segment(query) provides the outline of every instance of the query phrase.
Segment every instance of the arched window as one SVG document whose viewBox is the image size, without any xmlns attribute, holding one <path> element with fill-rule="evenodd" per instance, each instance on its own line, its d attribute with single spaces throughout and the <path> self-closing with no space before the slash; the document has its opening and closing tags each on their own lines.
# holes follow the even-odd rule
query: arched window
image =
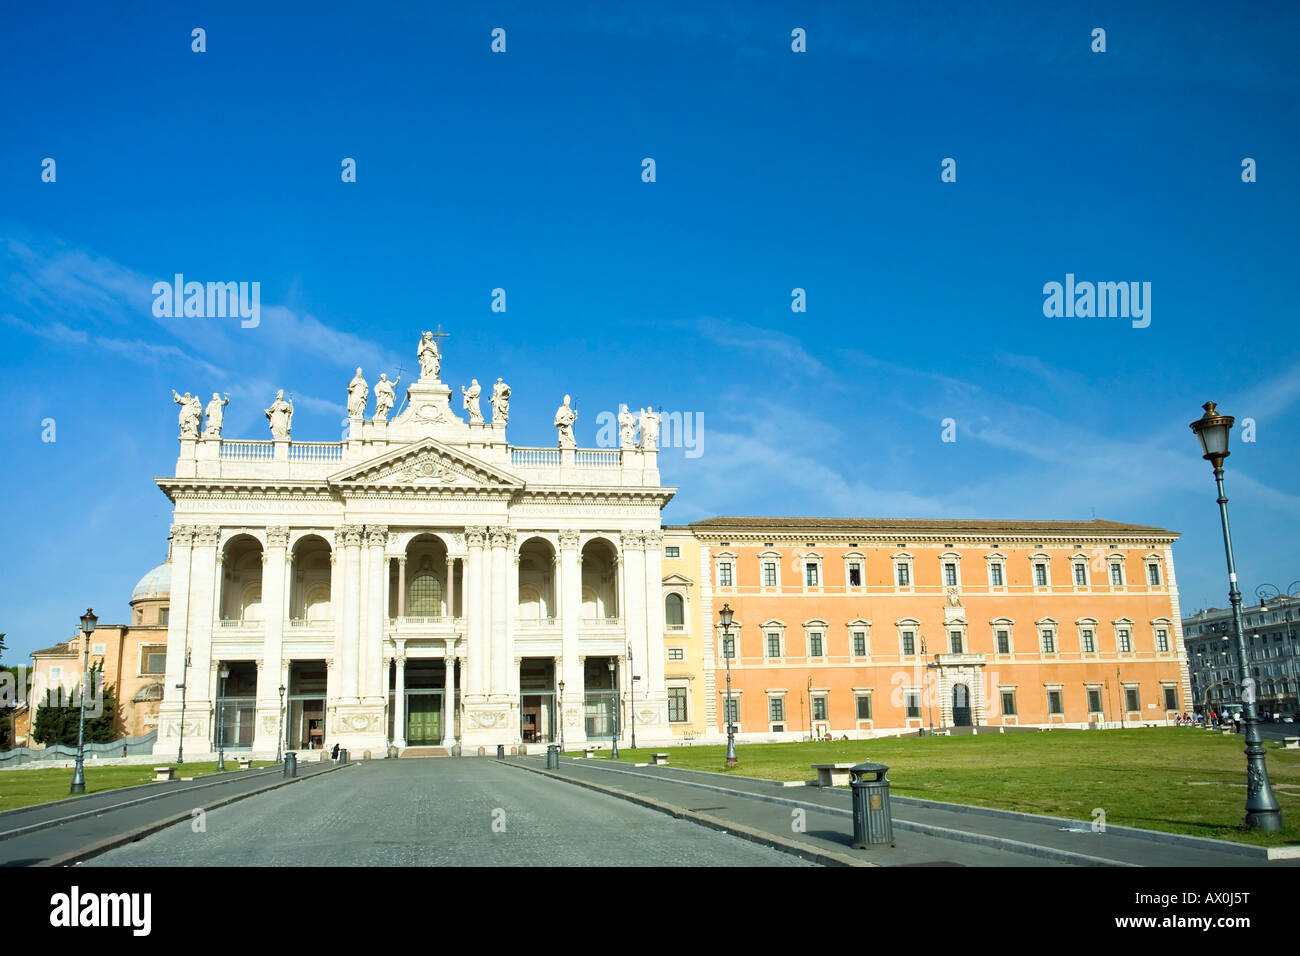
<svg viewBox="0 0 1300 956">
<path fill-rule="evenodd" d="M 671 593 L 665 597 L 665 616 L 666 624 L 672 628 L 682 628 L 684 624 L 684 603 L 680 594 Z"/>
<path fill-rule="evenodd" d="M 435 617 L 441 615 L 442 586 L 438 578 L 432 574 L 419 574 L 412 580 L 409 586 L 410 591 L 407 612 L 410 617 Z"/>
</svg>

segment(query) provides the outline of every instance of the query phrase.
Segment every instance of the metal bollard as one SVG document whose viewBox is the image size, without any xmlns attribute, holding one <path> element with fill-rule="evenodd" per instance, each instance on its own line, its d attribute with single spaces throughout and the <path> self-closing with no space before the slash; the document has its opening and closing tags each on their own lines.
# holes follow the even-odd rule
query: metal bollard
<svg viewBox="0 0 1300 956">
<path fill-rule="evenodd" d="M 296 754 L 292 752 L 288 752 L 284 754 L 283 777 L 296 777 L 297 771 L 297 765 Z"/>
<path fill-rule="evenodd" d="M 853 823 L 854 829 L 852 847 L 865 849 L 885 844 L 894 845 L 892 830 L 892 816 L 889 797 L 889 783 L 886 778 L 887 766 L 868 762 L 850 768 L 852 797 Z"/>
<path fill-rule="evenodd" d="M 559 750 L 558 745 L 552 744 L 547 747 L 546 761 L 545 765 L 547 769 L 558 769 L 559 765 Z"/>
<path fill-rule="evenodd" d="M 505 753 L 503 744 L 497 744 L 497 759 L 504 759 Z"/>
</svg>

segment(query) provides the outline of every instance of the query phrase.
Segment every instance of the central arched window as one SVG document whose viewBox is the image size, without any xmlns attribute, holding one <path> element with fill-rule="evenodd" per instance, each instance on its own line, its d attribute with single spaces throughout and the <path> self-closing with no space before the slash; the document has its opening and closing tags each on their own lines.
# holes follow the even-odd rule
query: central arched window
<svg viewBox="0 0 1300 956">
<path fill-rule="evenodd" d="M 667 626 L 676 629 L 684 628 L 684 603 L 680 594 L 670 593 L 665 597 L 665 617 Z"/>
<path fill-rule="evenodd" d="M 441 615 L 442 588 L 439 579 L 432 574 L 426 573 L 415 577 L 411 582 L 407 612 L 409 616 L 420 617 L 435 617 Z"/>
</svg>

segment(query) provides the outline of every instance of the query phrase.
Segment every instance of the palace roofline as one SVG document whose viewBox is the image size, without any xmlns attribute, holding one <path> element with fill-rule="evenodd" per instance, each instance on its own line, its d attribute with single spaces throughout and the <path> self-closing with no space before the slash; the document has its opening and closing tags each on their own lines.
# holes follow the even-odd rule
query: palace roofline
<svg viewBox="0 0 1300 956">
<path fill-rule="evenodd" d="M 673 527 L 700 532 L 806 532 L 823 531 L 832 533 L 905 531 L 927 533 L 964 532 L 992 533 L 997 532 L 1015 533 L 1038 532 L 1056 534 L 1076 532 L 1093 537 L 1110 533 L 1180 537 L 1180 533 L 1157 527 L 1095 519 L 1081 521 L 990 519 L 916 519 L 734 516 L 719 516 Z"/>
</svg>

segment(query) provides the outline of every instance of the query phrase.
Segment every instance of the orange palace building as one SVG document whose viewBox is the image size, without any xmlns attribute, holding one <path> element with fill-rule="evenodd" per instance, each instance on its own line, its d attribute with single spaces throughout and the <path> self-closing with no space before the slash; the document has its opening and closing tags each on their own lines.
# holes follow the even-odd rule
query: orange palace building
<svg viewBox="0 0 1300 956">
<path fill-rule="evenodd" d="M 1018 726 L 1079 728 L 1166 724 L 1191 707 L 1172 551 L 1177 533 L 1153 527 L 1104 521 L 901 520 L 718 517 L 668 531 L 672 537 L 696 542 L 699 572 L 707 735 L 725 734 L 726 652 L 730 649 L 733 717 L 740 739 L 856 738 L 933 729 Z M 724 637 L 717 615 L 725 603 L 735 612 L 729 640 Z"/>
</svg>

